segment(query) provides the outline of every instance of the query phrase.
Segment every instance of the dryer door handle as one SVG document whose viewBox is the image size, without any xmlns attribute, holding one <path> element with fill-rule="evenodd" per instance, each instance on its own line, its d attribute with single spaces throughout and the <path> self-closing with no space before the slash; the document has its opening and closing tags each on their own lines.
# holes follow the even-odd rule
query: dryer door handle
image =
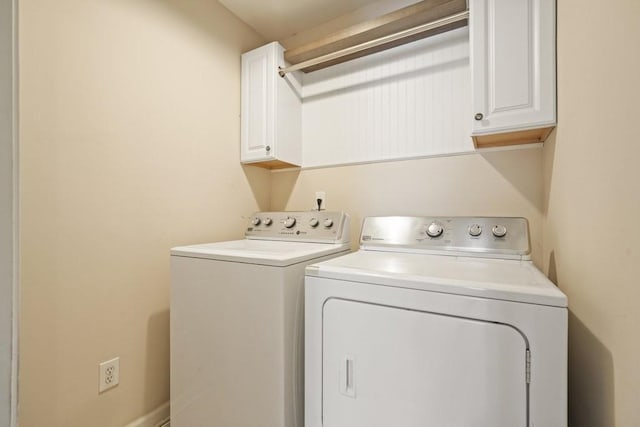
<svg viewBox="0 0 640 427">
<path fill-rule="evenodd" d="M 351 355 L 346 355 L 343 359 L 342 367 L 339 374 L 341 378 L 341 385 L 340 390 L 343 395 L 350 397 L 355 398 L 355 387 L 354 364 L 354 359 Z"/>
</svg>

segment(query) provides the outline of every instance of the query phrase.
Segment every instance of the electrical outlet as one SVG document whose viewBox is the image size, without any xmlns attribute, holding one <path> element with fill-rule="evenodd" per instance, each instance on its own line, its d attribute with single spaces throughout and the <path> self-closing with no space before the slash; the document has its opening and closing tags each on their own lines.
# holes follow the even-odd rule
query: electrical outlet
<svg viewBox="0 0 640 427">
<path fill-rule="evenodd" d="M 323 191 L 316 191 L 314 203 L 314 209 L 321 210 L 325 210 L 326 208 L 326 193 Z"/>
<path fill-rule="evenodd" d="M 103 362 L 99 364 L 99 394 L 119 384 L 119 357 Z"/>
</svg>

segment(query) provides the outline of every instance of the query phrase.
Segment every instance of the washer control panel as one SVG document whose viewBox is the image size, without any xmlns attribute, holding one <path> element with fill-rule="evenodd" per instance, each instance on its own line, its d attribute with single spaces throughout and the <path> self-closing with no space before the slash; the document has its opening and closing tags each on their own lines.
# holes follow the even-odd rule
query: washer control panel
<svg viewBox="0 0 640 427">
<path fill-rule="evenodd" d="M 298 241 L 329 243 L 343 243 L 349 241 L 350 221 L 349 217 L 346 213 L 338 211 L 310 211 L 288 212 L 258 212 L 251 215 L 244 237 L 252 239 Z"/>
<path fill-rule="evenodd" d="M 530 244 L 528 222 L 525 218 L 509 217 L 417 217 L 396 216 L 392 217 L 368 217 L 364 219 L 360 240 L 361 249 L 413 252 L 428 252 L 475 256 L 483 256 L 499 258 L 527 258 L 530 253 Z"/>
</svg>

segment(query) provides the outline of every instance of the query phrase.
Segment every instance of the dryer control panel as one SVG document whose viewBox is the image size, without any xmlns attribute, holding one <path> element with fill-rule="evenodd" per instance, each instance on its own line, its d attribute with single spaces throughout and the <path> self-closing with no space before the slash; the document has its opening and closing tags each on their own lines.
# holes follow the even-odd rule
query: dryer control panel
<svg viewBox="0 0 640 427">
<path fill-rule="evenodd" d="M 344 243 L 349 242 L 350 224 L 350 218 L 346 213 L 338 211 L 286 211 L 282 212 L 258 212 L 252 215 L 244 236 L 249 239 L 294 241 L 324 243 Z"/>
<path fill-rule="evenodd" d="M 361 249 L 409 252 L 427 252 L 453 255 L 516 259 L 528 259 L 530 255 L 530 244 L 528 222 L 525 218 L 513 217 L 423 217 L 394 216 L 390 217 L 368 217 L 364 219 L 360 240 Z"/>
</svg>

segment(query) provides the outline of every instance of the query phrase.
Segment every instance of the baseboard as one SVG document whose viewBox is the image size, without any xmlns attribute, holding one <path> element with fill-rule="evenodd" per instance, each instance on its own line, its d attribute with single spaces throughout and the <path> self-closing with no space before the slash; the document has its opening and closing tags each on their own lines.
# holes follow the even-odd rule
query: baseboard
<svg viewBox="0 0 640 427">
<path fill-rule="evenodd" d="M 151 412 L 141 417 L 126 425 L 125 427 L 169 427 L 170 407 L 169 402 L 165 403 Z"/>
</svg>

